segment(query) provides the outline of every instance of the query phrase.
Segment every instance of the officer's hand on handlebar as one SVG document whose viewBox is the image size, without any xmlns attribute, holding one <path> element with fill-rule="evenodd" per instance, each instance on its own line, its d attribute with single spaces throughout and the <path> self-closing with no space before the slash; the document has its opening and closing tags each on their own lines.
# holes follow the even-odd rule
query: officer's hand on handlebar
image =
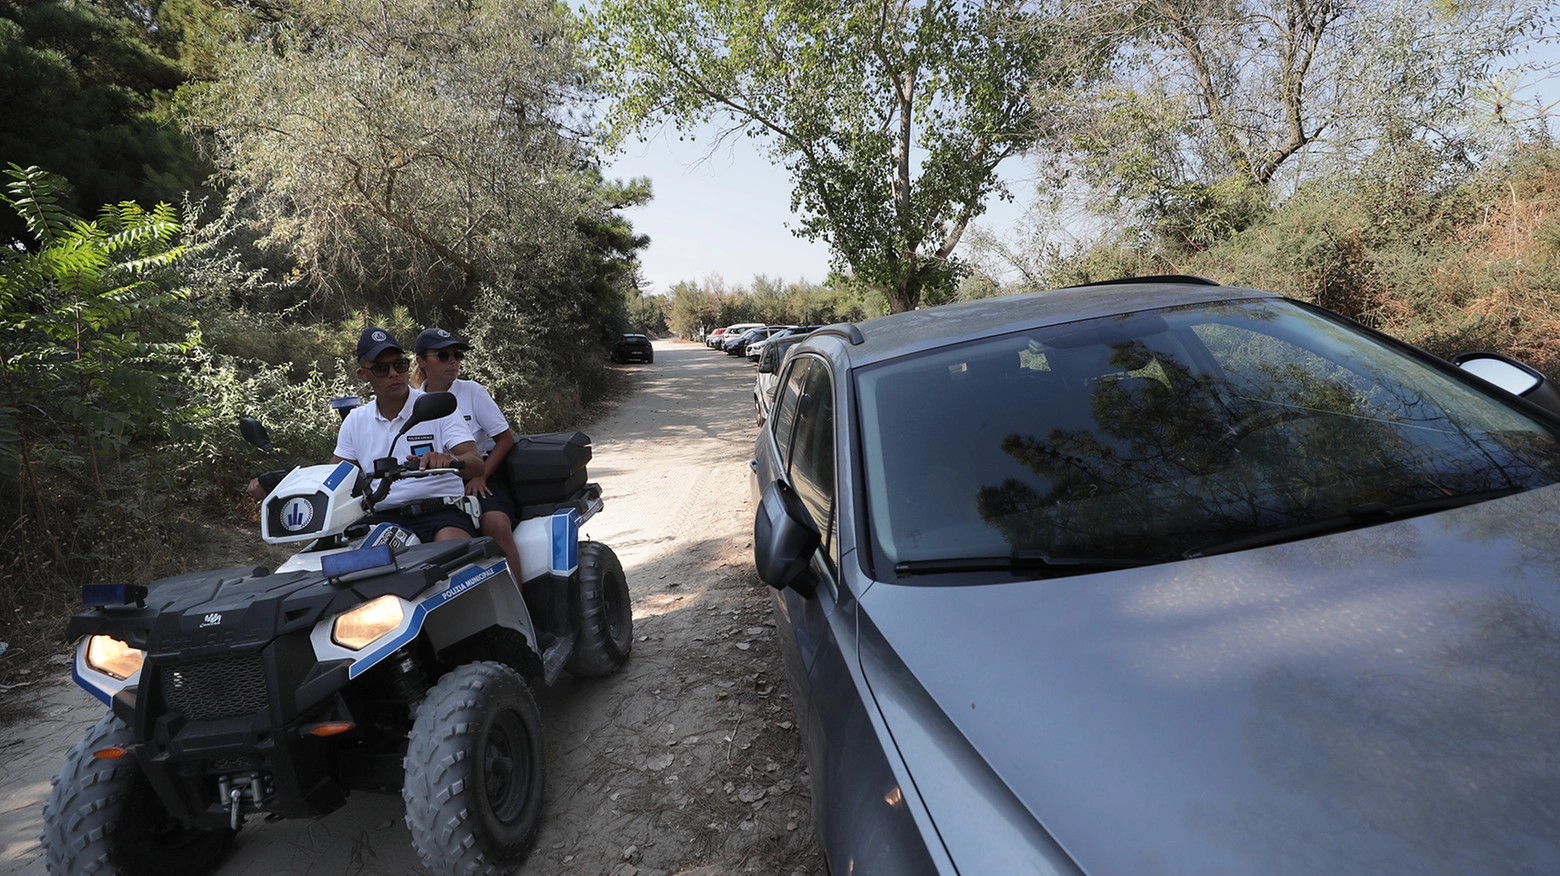
<svg viewBox="0 0 1560 876">
<path fill-rule="evenodd" d="M 408 464 L 416 463 L 416 467 L 420 470 L 425 470 L 433 468 L 445 468 L 460 469 L 465 464 L 462 460 L 450 454 L 434 451 L 429 451 L 420 456 L 409 454 L 406 460 Z"/>
</svg>

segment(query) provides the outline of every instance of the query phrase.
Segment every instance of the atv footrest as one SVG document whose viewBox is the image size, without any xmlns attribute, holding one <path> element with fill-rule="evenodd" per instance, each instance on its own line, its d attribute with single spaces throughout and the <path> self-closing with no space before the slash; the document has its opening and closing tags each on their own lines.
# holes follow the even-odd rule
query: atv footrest
<svg viewBox="0 0 1560 876">
<path fill-rule="evenodd" d="M 549 687 L 555 683 L 572 653 L 576 638 L 575 634 L 571 633 L 560 638 L 553 640 L 547 647 L 543 655 L 543 679 Z"/>
</svg>

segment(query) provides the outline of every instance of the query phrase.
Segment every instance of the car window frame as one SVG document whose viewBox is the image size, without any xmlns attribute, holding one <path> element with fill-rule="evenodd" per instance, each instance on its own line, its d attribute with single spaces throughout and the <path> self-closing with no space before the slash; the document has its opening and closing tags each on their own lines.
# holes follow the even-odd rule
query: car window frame
<svg viewBox="0 0 1560 876">
<path fill-rule="evenodd" d="M 794 429 L 795 409 L 799 403 L 801 392 L 799 387 L 795 393 L 791 393 L 793 380 L 799 379 L 805 385 L 806 371 L 810 369 L 815 359 L 809 356 L 798 356 L 783 368 L 774 392 L 774 400 L 769 418 L 765 426 L 771 433 L 776 449 L 780 472 L 788 471 L 791 434 Z M 781 432 L 783 423 L 785 432 Z M 790 407 L 785 406 L 789 400 Z"/>
<path fill-rule="evenodd" d="M 834 559 L 837 546 L 835 522 L 839 505 L 839 482 L 838 437 L 839 419 L 834 376 L 826 360 L 809 357 L 815 361 L 804 376 L 802 390 L 798 397 L 797 412 L 792 422 L 782 466 L 787 481 L 807 508 L 823 539 L 821 546 L 825 556 Z M 827 508 L 814 509 L 809 499 L 810 490 L 804 490 L 796 471 L 798 461 L 797 445 L 808 410 L 806 400 L 810 397 L 822 400 L 828 416 L 827 433 L 815 447 L 826 446 L 828 450 L 829 483 L 827 490 Z M 817 388 L 819 383 L 827 384 L 821 394 Z"/>
</svg>

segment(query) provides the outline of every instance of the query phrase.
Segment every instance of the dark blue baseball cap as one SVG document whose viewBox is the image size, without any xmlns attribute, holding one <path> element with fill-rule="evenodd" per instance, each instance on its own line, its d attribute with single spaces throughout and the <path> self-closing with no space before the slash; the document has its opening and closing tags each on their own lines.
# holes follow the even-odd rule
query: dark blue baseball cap
<svg viewBox="0 0 1560 876">
<path fill-rule="evenodd" d="M 435 327 L 426 329 L 419 334 L 415 342 L 414 353 L 419 356 L 430 350 L 436 350 L 454 346 L 465 348 L 470 347 L 467 342 L 444 329 Z"/>
<path fill-rule="evenodd" d="M 364 329 L 360 336 L 357 347 L 357 358 L 362 361 L 372 361 L 383 352 L 388 349 L 405 350 L 387 329 L 375 325 Z"/>
</svg>

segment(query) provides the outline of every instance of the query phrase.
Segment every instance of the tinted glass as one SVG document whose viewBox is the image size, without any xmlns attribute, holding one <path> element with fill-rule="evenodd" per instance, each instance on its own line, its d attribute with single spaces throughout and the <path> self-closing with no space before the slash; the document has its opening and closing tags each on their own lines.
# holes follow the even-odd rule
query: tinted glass
<svg viewBox="0 0 1560 876">
<path fill-rule="evenodd" d="M 802 358 L 793 363 L 786 373 L 778 394 L 774 414 L 771 419 L 771 426 L 783 464 L 787 459 L 791 432 L 807 373 L 814 361 L 809 358 Z"/>
<path fill-rule="evenodd" d="M 811 514 L 814 522 L 824 534 L 826 548 L 830 531 L 835 481 L 832 383 L 826 368 L 816 362 L 809 370 L 807 381 L 797 407 L 790 457 L 790 480 L 798 496 Z"/>
<path fill-rule="evenodd" d="M 1097 558 L 1153 562 L 1337 519 L 1379 520 L 1388 509 L 1416 513 L 1560 480 L 1560 445 L 1549 429 L 1498 398 L 1457 380 L 1348 325 L 1286 302 L 1262 300 L 1165 310 L 1075 323 L 989 339 L 862 369 L 858 378 L 869 525 L 878 555 L 889 563 L 966 557 Z"/>
</svg>

